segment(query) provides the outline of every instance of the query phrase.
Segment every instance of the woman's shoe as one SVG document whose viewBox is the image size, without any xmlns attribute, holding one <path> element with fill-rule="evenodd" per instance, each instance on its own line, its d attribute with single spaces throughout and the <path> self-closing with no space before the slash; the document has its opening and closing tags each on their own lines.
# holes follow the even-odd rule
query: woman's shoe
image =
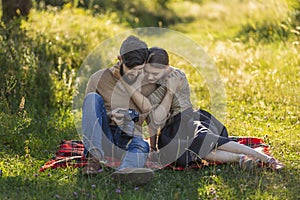
<svg viewBox="0 0 300 200">
<path fill-rule="evenodd" d="M 283 169 L 284 168 L 284 164 L 272 157 L 271 156 L 268 160 L 267 158 L 266 164 L 268 167 L 275 171 L 278 171 Z"/>
<path fill-rule="evenodd" d="M 253 157 L 252 156 L 244 155 L 243 157 L 242 155 L 239 161 L 239 164 L 242 169 L 245 170 L 250 170 L 254 168 L 257 164 L 257 163 Z"/>
</svg>

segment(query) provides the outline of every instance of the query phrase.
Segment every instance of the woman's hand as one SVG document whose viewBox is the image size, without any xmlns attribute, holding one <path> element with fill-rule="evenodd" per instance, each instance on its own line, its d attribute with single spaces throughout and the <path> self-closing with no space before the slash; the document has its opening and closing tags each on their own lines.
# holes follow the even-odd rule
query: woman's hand
<svg viewBox="0 0 300 200">
<path fill-rule="evenodd" d="M 144 73 L 140 73 L 137 77 L 136 81 L 130 86 L 136 90 L 141 91 L 142 86 L 143 82 L 144 78 L 145 80 L 145 75 Z"/>
<path fill-rule="evenodd" d="M 167 82 L 167 89 L 171 91 L 171 92 L 175 94 L 177 90 L 182 83 L 183 81 L 182 77 L 179 76 L 176 72 L 177 71 L 175 71 L 171 72 L 166 78 Z"/>
</svg>

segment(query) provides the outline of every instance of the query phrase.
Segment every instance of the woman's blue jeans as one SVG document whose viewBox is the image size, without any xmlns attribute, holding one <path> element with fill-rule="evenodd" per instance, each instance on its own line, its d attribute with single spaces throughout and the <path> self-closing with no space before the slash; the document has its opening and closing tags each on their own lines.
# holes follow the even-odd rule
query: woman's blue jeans
<svg viewBox="0 0 300 200">
<path fill-rule="evenodd" d="M 140 137 L 125 137 L 119 127 L 115 126 L 110 126 L 109 124 L 105 106 L 103 98 L 97 93 L 88 93 L 85 98 L 82 109 L 82 123 L 83 141 L 85 148 L 85 156 L 90 152 L 94 152 L 99 159 L 104 159 L 104 156 L 108 156 L 120 159 L 122 159 L 121 164 L 118 168 L 118 170 L 125 168 L 139 168 L 144 167 L 149 151 L 149 144 Z"/>
</svg>

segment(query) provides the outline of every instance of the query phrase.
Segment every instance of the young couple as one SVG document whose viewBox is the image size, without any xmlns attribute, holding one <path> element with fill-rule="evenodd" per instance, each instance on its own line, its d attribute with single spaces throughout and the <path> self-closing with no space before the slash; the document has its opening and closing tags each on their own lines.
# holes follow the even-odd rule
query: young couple
<svg viewBox="0 0 300 200">
<path fill-rule="evenodd" d="M 155 47 L 148 49 L 146 43 L 133 36 L 130 36 L 121 44 L 119 61 L 114 67 L 97 71 L 90 78 L 86 91 L 86 95 L 83 105 L 83 116 L 82 121 L 83 139 L 85 147 L 85 154 L 88 159 L 88 164 L 82 171 L 87 174 L 97 173 L 105 156 L 111 156 L 121 159 L 121 164 L 113 174 L 113 178 L 122 181 L 130 181 L 137 185 L 144 184 L 151 180 L 153 176 L 152 170 L 143 167 L 150 151 L 148 143 L 143 140 L 142 125 L 146 120 L 151 138 L 151 150 L 159 149 L 160 159 L 163 165 L 174 162 L 179 165 L 185 166 L 194 161 L 201 159 L 223 162 L 239 162 L 242 168 L 252 168 L 259 161 L 265 163 L 273 169 L 280 169 L 284 166 L 272 157 L 230 140 L 223 127 L 221 132 L 216 126 L 211 126 L 200 121 L 201 111 L 194 112 L 190 100 L 190 93 L 188 81 L 183 72 L 169 65 L 169 58 L 167 52 L 163 49 Z M 132 109 L 140 114 L 136 123 L 129 123 L 133 120 L 132 111 L 127 109 Z M 216 119 L 214 123 L 219 123 Z M 129 128 L 134 125 L 134 129 Z"/>
</svg>

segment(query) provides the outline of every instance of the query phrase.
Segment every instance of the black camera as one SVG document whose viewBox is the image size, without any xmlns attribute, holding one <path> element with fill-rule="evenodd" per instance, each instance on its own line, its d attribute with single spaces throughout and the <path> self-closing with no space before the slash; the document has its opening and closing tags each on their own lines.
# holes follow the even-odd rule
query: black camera
<svg viewBox="0 0 300 200">
<path fill-rule="evenodd" d="M 139 121 L 139 113 L 133 109 L 130 109 L 126 110 L 120 110 L 116 113 L 119 113 L 124 114 L 123 124 L 122 125 L 121 130 L 127 134 L 128 136 L 133 137 L 134 133 L 134 123 Z"/>
</svg>

